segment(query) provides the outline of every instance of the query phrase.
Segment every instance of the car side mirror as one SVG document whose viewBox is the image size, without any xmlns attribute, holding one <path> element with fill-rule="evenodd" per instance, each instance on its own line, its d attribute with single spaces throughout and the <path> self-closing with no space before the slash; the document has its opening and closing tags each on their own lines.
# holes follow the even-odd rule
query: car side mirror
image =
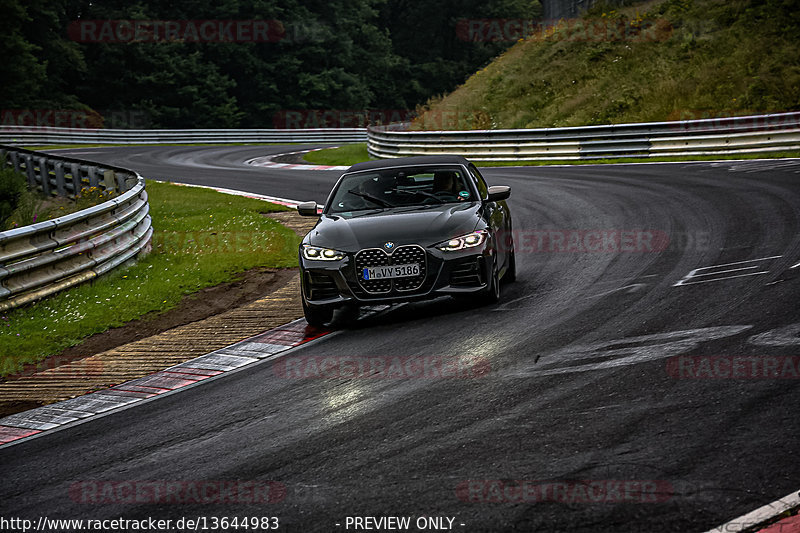
<svg viewBox="0 0 800 533">
<path fill-rule="evenodd" d="M 487 201 L 494 202 L 508 199 L 510 197 L 511 189 L 509 186 L 496 185 L 498 186 L 492 186 L 488 188 L 488 196 Z"/>
<path fill-rule="evenodd" d="M 297 205 L 297 210 L 300 216 L 311 216 L 318 217 L 317 203 L 314 201 L 310 201 L 308 202 L 304 202 Z"/>
</svg>

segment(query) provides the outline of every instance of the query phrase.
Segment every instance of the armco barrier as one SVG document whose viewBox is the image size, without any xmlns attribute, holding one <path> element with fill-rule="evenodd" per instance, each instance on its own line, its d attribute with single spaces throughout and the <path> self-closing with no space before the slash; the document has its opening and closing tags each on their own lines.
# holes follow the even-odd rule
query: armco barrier
<svg viewBox="0 0 800 533">
<path fill-rule="evenodd" d="M 441 154 L 457 154 L 477 160 L 515 161 L 582 160 L 617 158 L 643 158 L 665 156 L 696 156 L 740 154 L 800 150 L 800 112 L 778 114 L 667 122 L 555 128 L 451 131 L 409 131 L 408 123 L 368 128 L 368 151 L 373 157 L 386 158 Z"/>
<path fill-rule="evenodd" d="M 0 311 L 19 306 L 96 277 L 129 260 L 149 247 L 152 231 L 144 179 L 130 170 L 44 154 L 0 145 L 0 161 L 4 167 L 12 167 L 27 176 L 29 186 L 47 194 L 73 196 L 84 187 L 96 187 L 121 194 L 115 198 L 90 208 L 51 220 L 0 232 Z"/>
<path fill-rule="evenodd" d="M 0 130 L 0 144 L 15 145 L 19 146 L 41 144 L 188 144 L 192 143 L 209 144 L 242 143 L 300 143 L 367 142 L 366 128 L 281 129 L 250 129 L 238 130 L 230 129 L 208 130 L 127 130 L 13 126 L 2 126 Z"/>
</svg>

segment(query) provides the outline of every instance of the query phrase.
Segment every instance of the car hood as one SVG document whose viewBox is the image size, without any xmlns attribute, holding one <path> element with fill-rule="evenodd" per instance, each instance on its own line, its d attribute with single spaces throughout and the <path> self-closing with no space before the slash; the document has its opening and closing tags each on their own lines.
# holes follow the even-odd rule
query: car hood
<svg viewBox="0 0 800 533">
<path fill-rule="evenodd" d="M 376 211 L 356 212 L 349 214 L 322 215 L 318 223 L 303 241 L 318 246 L 334 248 L 344 251 L 355 251 L 365 248 L 381 247 L 385 243 L 391 240 L 397 246 L 408 244 L 419 244 L 426 247 L 472 231 L 477 227 L 481 205 L 478 201 L 464 204 L 451 204 L 419 207 L 402 207 Z"/>
</svg>

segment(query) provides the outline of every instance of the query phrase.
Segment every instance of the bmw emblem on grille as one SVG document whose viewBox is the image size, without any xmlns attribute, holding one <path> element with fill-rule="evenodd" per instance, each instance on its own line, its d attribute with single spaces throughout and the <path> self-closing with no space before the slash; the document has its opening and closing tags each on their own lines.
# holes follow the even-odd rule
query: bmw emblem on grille
<svg viewBox="0 0 800 533">
<path fill-rule="evenodd" d="M 388 251 L 392 251 L 393 250 L 395 245 L 394 244 L 394 243 L 390 241 L 385 243 L 384 243 L 383 247 Z"/>
</svg>

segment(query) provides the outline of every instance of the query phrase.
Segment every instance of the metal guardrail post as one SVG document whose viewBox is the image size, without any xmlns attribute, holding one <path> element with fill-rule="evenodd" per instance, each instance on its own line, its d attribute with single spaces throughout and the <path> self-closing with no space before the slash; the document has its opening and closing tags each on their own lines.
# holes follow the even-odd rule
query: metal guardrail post
<svg viewBox="0 0 800 533">
<path fill-rule="evenodd" d="M 39 180 L 41 184 L 43 194 L 49 197 L 51 195 L 50 178 L 48 170 L 48 161 L 46 157 L 37 157 L 37 164 Z"/>
<path fill-rule="evenodd" d="M 58 196 L 67 196 L 64 168 L 64 162 L 58 161 L 54 165 L 54 169 Z"/>
<path fill-rule="evenodd" d="M 28 184 L 29 188 L 36 188 L 37 186 L 33 163 L 33 156 L 29 154 L 24 156 L 24 160 L 25 168 L 28 180 Z"/>
</svg>

